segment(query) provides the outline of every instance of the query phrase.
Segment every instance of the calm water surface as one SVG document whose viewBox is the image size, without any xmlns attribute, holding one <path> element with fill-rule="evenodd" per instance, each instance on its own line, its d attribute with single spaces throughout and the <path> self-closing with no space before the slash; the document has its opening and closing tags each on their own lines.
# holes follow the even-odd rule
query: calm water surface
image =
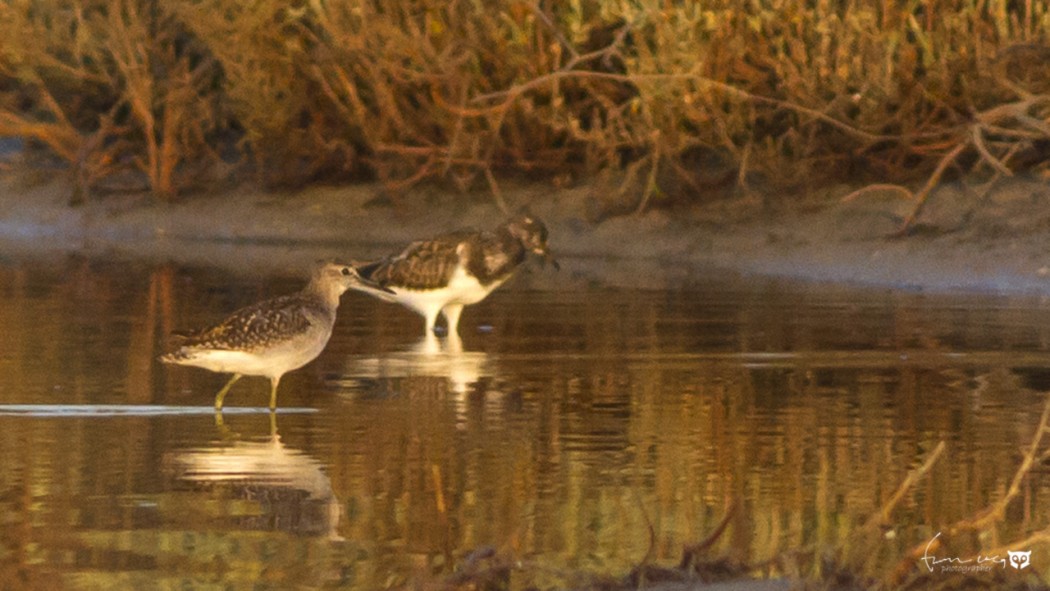
<svg viewBox="0 0 1050 591">
<path fill-rule="evenodd" d="M 658 564 L 676 564 L 684 546 L 704 539 L 739 504 L 710 554 L 761 565 L 768 575 L 810 575 L 817 555 L 859 551 L 867 568 L 891 570 L 914 548 L 995 501 L 1007 490 L 1038 424 L 1050 384 L 1050 305 L 1035 297 L 951 296 L 703 277 L 658 291 L 607 287 L 573 277 L 571 260 L 561 274 L 527 273 L 463 314 L 461 347 L 421 339 L 421 318 L 358 294 L 346 294 L 331 344 L 317 361 L 283 378 L 276 417 L 267 414 L 268 382 L 258 378 L 241 380 L 226 399 L 230 410 L 218 425 L 209 405 L 226 378 L 205 371 L 157 364 L 168 332 L 217 320 L 238 306 L 299 288 L 295 277 L 230 277 L 218 270 L 107 264 L 72 258 L 59 264 L 3 263 L 0 267 L 0 574 L 4 589 L 389 588 L 443 573 L 481 547 L 536 567 L 513 575 L 518 586 L 564 580 L 566 571 L 624 573 L 646 556 Z M 1001 547 L 1050 526 L 1050 480 L 1041 465 L 1027 477 L 1001 523 L 959 553 Z M 852 538 L 942 441 L 945 452 L 866 542 Z M 1029 573 L 1050 573 L 1050 551 L 1035 543 Z"/>
</svg>

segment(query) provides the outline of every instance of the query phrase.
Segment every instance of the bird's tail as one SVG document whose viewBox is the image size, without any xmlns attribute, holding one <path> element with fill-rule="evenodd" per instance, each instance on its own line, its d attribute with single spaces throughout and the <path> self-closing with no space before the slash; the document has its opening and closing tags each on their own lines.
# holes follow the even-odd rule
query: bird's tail
<svg viewBox="0 0 1050 591">
<path fill-rule="evenodd" d="M 176 331 L 171 331 L 173 332 L 169 335 L 168 352 L 157 357 L 158 361 L 168 364 L 180 364 L 190 357 L 190 351 L 185 345 L 197 335 L 189 331 Z"/>
<path fill-rule="evenodd" d="M 157 357 L 158 361 L 168 364 L 179 364 L 187 358 L 187 356 L 181 348 L 180 349 L 167 353 L 161 355 Z"/>
</svg>

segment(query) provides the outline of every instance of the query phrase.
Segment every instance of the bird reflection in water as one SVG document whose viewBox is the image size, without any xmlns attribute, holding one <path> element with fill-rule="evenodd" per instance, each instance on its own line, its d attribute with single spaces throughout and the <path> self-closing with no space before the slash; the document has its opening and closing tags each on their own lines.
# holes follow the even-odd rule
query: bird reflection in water
<svg viewBox="0 0 1050 591">
<path fill-rule="evenodd" d="M 459 337 L 454 334 L 442 339 L 430 333 L 403 351 L 386 353 L 380 356 L 357 356 L 349 358 L 342 375 L 337 381 L 339 386 L 358 389 L 364 380 L 381 380 L 414 377 L 442 378 L 447 380 L 449 390 L 461 398 L 470 393 L 473 386 L 484 378 L 495 375 L 495 369 L 486 353 L 478 351 L 465 351 Z"/>
<path fill-rule="evenodd" d="M 349 356 L 339 374 L 329 379 L 328 385 L 340 391 L 341 395 L 356 400 L 370 400 L 405 397 L 409 399 L 434 403 L 442 401 L 457 416 L 452 420 L 460 427 L 464 426 L 478 406 L 500 405 L 506 398 L 496 359 L 483 351 L 465 351 L 458 336 L 452 335 L 443 338 L 430 334 L 400 351 L 389 351 L 377 356 Z"/>
<path fill-rule="evenodd" d="M 229 521 L 239 529 L 285 531 L 301 535 L 324 537 L 334 541 L 342 540 L 336 531 L 342 514 L 341 504 L 334 494 L 331 483 L 320 462 L 300 451 L 286 446 L 281 440 L 276 428 L 276 416 L 271 414 L 270 436 L 262 440 L 238 440 L 220 421 L 219 428 L 224 434 L 224 441 L 214 446 L 175 450 L 166 456 L 166 463 L 176 481 L 192 485 L 196 489 L 208 491 L 227 503 Z M 248 511 L 244 511 L 243 501 L 253 504 Z"/>
</svg>

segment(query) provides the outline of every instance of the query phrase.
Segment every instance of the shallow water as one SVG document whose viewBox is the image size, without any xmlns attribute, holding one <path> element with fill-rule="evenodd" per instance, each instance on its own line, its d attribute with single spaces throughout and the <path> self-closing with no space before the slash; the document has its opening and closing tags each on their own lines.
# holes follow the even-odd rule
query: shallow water
<svg viewBox="0 0 1050 591">
<path fill-rule="evenodd" d="M 346 294 L 332 342 L 319 359 L 281 381 L 279 414 L 269 416 L 267 381 L 245 378 L 232 389 L 221 425 L 209 408 L 225 378 L 198 369 L 161 366 L 156 360 L 170 331 L 213 321 L 241 305 L 299 288 L 298 279 L 230 277 L 220 271 L 68 260 L 58 264 L 2 263 L 0 276 L 0 581 L 12 589 L 388 588 L 448 572 L 472 552 L 521 561 L 512 585 L 567 583 L 571 571 L 623 574 L 645 558 L 662 565 L 676 564 L 685 546 L 707 538 L 731 512 L 726 528 L 705 555 L 750 563 L 771 576 L 811 575 L 824 555 L 866 572 L 924 568 L 905 554 L 999 499 L 1008 488 L 1038 425 L 1050 383 L 1050 306 L 1039 298 L 923 294 L 701 276 L 659 291 L 608 287 L 574 277 L 570 260 L 560 275 L 525 274 L 463 314 L 461 343 L 421 340 L 422 320 L 401 308 Z M 1049 526 L 1050 480 L 1041 464 L 1024 479 L 1003 520 L 982 536 L 939 551 L 965 558 L 1012 543 Z M 945 451 L 866 539 L 855 537 L 942 442 Z M 1029 574 L 1050 574 L 1050 551 L 1033 543 Z"/>
</svg>

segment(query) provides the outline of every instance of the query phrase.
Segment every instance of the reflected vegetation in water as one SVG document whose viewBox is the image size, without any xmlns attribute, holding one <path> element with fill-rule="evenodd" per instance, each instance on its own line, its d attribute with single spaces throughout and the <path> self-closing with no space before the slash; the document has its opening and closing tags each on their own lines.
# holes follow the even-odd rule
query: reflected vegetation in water
<svg viewBox="0 0 1050 591">
<path fill-rule="evenodd" d="M 820 565 L 797 556 L 850 547 L 854 533 L 894 500 L 902 482 L 944 442 L 944 453 L 894 507 L 876 544 L 863 548 L 866 569 L 895 569 L 913 548 L 1003 497 L 1038 426 L 1050 380 L 1050 316 L 1041 299 L 867 291 L 724 279 L 658 291 L 602 288 L 532 289 L 527 275 L 464 313 L 460 341 L 418 338 L 418 319 L 409 312 L 348 293 L 328 349 L 312 364 L 287 376 L 281 404 L 317 413 L 228 414 L 220 426 L 209 413 L 105 412 L 109 404 L 141 409 L 209 407 L 223 376 L 168 370 L 154 361 L 172 327 L 206 323 L 245 303 L 289 290 L 300 278 L 246 279 L 211 271 L 108 265 L 75 259 L 61 265 L 0 265 L 0 517 L 0 580 L 24 589 L 83 589 L 220 587 L 381 589 L 444 572 L 480 547 L 545 568 L 512 575 L 543 586 L 564 569 L 623 573 L 645 557 L 674 564 L 685 546 L 703 539 L 739 504 L 710 553 L 764 566 L 764 574 L 808 575 Z M 1050 526 L 1047 474 L 1041 464 L 1019 482 L 1018 496 L 985 535 L 957 539 L 949 549 L 961 555 L 1006 545 Z M 265 406 L 266 384 L 244 383 L 234 401 L 242 406 Z M 1050 551 L 1035 543 L 1029 572 L 1050 573 Z M 12 413 L 16 406 L 79 409 L 78 413 Z"/>
</svg>

